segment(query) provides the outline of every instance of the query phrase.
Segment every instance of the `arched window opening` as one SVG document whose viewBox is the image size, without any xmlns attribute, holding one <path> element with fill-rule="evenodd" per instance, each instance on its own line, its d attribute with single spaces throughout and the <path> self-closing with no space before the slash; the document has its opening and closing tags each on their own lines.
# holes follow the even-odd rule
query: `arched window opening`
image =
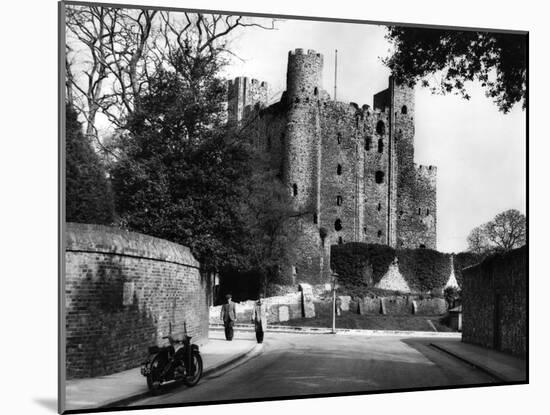
<svg viewBox="0 0 550 415">
<path fill-rule="evenodd" d="M 342 167 L 339 163 L 337 166 L 337 175 L 341 175 L 342 173 Z"/>
<path fill-rule="evenodd" d="M 421 208 L 418 208 L 418 215 L 421 215 Z"/>
<path fill-rule="evenodd" d="M 340 132 L 338 132 L 337 135 L 337 143 L 340 144 L 341 144 L 341 139 L 342 137 Z"/>
<path fill-rule="evenodd" d="M 298 194 L 298 187 L 296 183 L 294 184 L 293 185 L 293 196 L 297 196 Z"/>
<path fill-rule="evenodd" d="M 318 87 L 315 87 L 314 90 L 314 95 L 317 96 L 318 96 Z"/>
<path fill-rule="evenodd" d="M 407 106 L 405 105 L 403 105 L 401 109 L 401 114 L 407 114 Z"/>
<path fill-rule="evenodd" d="M 375 180 L 377 184 L 380 184 L 384 182 L 384 172 L 380 171 L 376 171 L 375 176 Z"/>
<path fill-rule="evenodd" d="M 341 206 L 342 204 L 342 196 L 338 195 L 336 199 L 336 202 L 337 206 Z"/>
<path fill-rule="evenodd" d="M 383 236 L 382 235 L 382 231 L 380 230 L 378 230 L 377 235 L 379 237 Z"/>
<path fill-rule="evenodd" d="M 318 217 L 317 213 L 314 213 L 313 216 L 313 223 L 316 224 L 318 223 Z"/>
<path fill-rule="evenodd" d="M 377 134 L 381 135 L 385 134 L 385 125 L 383 121 L 378 121 L 377 125 L 376 126 L 376 130 Z"/>
<path fill-rule="evenodd" d="M 429 216 L 430 212 L 430 211 L 428 208 L 426 211 L 426 216 Z"/>
<path fill-rule="evenodd" d="M 381 211 L 381 203 L 378 203 L 377 208 L 378 211 Z"/>
<path fill-rule="evenodd" d="M 365 227 L 363 227 L 363 232 L 365 236 L 367 233 L 367 228 Z"/>
<path fill-rule="evenodd" d="M 383 153 L 384 143 L 383 145 L 383 141 L 384 140 L 380 139 L 378 141 L 378 151 L 379 153 Z"/>
<path fill-rule="evenodd" d="M 365 138 L 365 150 L 368 151 L 371 149 L 372 145 L 372 138 L 369 136 Z"/>
<path fill-rule="evenodd" d="M 343 244 L 343 240 L 342 237 L 339 237 L 338 240 L 338 244 Z"/>
<path fill-rule="evenodd" d="M 342 224 L 340 219 L 336 219 L 334 226 L 336 231 L 340 231 L 342 228 Z"/>
</svg>

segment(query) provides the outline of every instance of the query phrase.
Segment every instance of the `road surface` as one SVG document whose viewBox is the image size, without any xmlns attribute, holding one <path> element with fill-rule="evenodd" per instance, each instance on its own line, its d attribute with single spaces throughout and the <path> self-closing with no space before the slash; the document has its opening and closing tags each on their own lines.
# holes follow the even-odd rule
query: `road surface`
<svg viewBox="0 0 550 415">
<path fill-rule="evenodd" d="M 429 346 L 430 338 L 375 337 L 362 335 L 292 334 L 266 333 L 263 350 L 260 354 L 240 365 L 203 379 L 197 386 L 190 388 L 184 386 L 168 389 L 159 396 L 152 396 L 135 402 L 130 405 L 150 405 L 238 400 L 352 392 L 362 392 L 471 384 L 487 384 L 495 381 L 488 375 L 448 355 Z M 253 337 L 252 333 L 235 332 L 238 337 Z"/>
</svg>

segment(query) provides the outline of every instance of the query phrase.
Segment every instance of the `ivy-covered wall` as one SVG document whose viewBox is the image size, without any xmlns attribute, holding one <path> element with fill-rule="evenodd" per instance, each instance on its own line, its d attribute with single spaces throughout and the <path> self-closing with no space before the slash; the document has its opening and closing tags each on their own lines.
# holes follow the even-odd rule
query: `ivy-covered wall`
<svg viewBox="0 0 550 415">
<path fill-rule="evenodd" d="M 492 255 L 479 264 L 470 267 L 463 270 L 463 289 L 462 293 L 463 325 L 463 341 L 477 344 L 522 356 L 526 356 L 527 348 L 527 331 L 528 327 L 527 316 L 527 250 L 525 246 L 506 253 Z"/>
</svg>

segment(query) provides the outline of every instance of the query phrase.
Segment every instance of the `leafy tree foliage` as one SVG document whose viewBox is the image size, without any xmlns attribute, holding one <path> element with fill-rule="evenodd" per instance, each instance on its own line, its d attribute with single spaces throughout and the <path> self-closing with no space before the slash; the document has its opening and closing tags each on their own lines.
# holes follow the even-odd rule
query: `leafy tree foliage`
<svg viewBox="0 0 550 415">
<path fill-rule="evenodd" d="M 121 158 L 112 172 L 117 205 L 125 226 L 134 230 L 166 239 L 188 246 L 207 270 L 213 271 L 222 269 L 257 270 L 264 280 L 270 279 L 276 272 L 276 262 L 286 258 L 290 237 L 283 223 L 291 216 L 286 191 L 270 169 L 269 164 L 253 151 L 246 136 L 242 132 L 230 129 L 224 124 L 222 103 L 225 99 L 224 83 L 216 76 L 217 68 L 208 62 L 193 76 L 182 76 L 179 72 L 161 71 L 151 84 L 149 93 L 140 97 L 139 107 L 128 121 L 127 128 L 130 133 L 121 140 Z"/>
<path fill-rule="evenodd" d="M 122 139 L 123 154 L 113 171 L 113 181 L 116 197 L 116 205 L 125 225 L 131 229 L 170 240 L 188 246 L 203 264 L 215 270 L 222 262 L 240 266 L 243 255 L 242 236 L 246 228 L 241 214 L 244 192 L 244 179 L 251 174 L 249 154 L 242 143 L 228 140 L 219 130 L 222 97 L 225 90 L 220 80 L 211 75 L 203 78 L 198 91 L 190 91 L 191 87 L 178 73 L 161 71 L 150 87 L 150 92 L 140 98 L 140 106 L 129 120 L 127 126 L 130 133 Z"/>
<path fill-rule="evenodd" d="M 449 93 L 454 91 L 467 99 L 471 98 L 466 90 L 466 82 L 471 81 L 479 81 L 486 90 L 486 95 L 494 100 L 499 109 L 506 114 L 515 103 L 522 102 L 524 108 L 526 103 L 526 73 L 527 35 L 478 31 L 461 31 L 412 27 L 404 27 L 390 26 L 386 37 L 394 46 L 394 53 L 384 61 L 398 81 L 412 86 L 420 81 L 423 86 L 430 87 L 432 92 Z M 435 75 L 441 75 L 437 81 Z"/>
<path fill-rule="evenodd" d="M 491 221 L 473 229 L 468 237 L 468 244 L 470 252 L 481 253 L 489 253 L 493 251 L 507 251 L 525 245 L 526 241 L 526 219 L 524 215 L 517 210 L 512 209 L 500 213 Z"/>
<path fill-rule="evenodd" d="M 113 221 L 114 211 L 114 204 L 111 189 L 104 169 L 88 137 L 83 134 L 82 127 L 78 120 L 76 111 L 67 104 L 66 115 L 66 220 L 72 222 L 104 224 L 109 224 Z"/>
</svg>

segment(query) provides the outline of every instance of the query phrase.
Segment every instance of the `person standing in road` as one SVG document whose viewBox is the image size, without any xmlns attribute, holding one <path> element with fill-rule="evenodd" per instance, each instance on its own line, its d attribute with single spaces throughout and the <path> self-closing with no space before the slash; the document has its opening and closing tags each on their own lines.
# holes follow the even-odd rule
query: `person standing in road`
<svg viewBox="0 0 550 415">
<path fill-rule="evenodd" d="M 222 305 L 221 309 L 221 313 L 220 317 L 223 322 L 225 330 L 225 334 L 226 340 L 231 341 L 233 338 L 233 326 L 235 321 L 237 320 L 236 315 L 235 303 L 232 302 L 232 298 L 231 294 L 226 294 L 226 303 Z"/>
<path fill-rule="evenodd" d="M 254 306 L 252 317 L 252 321 L 254 322 L 257 342 L 262 344 L 264 336 L 264 332 L 267 328 L 267 316 L 265 304 L 260 296 Z"/>
</svg>

